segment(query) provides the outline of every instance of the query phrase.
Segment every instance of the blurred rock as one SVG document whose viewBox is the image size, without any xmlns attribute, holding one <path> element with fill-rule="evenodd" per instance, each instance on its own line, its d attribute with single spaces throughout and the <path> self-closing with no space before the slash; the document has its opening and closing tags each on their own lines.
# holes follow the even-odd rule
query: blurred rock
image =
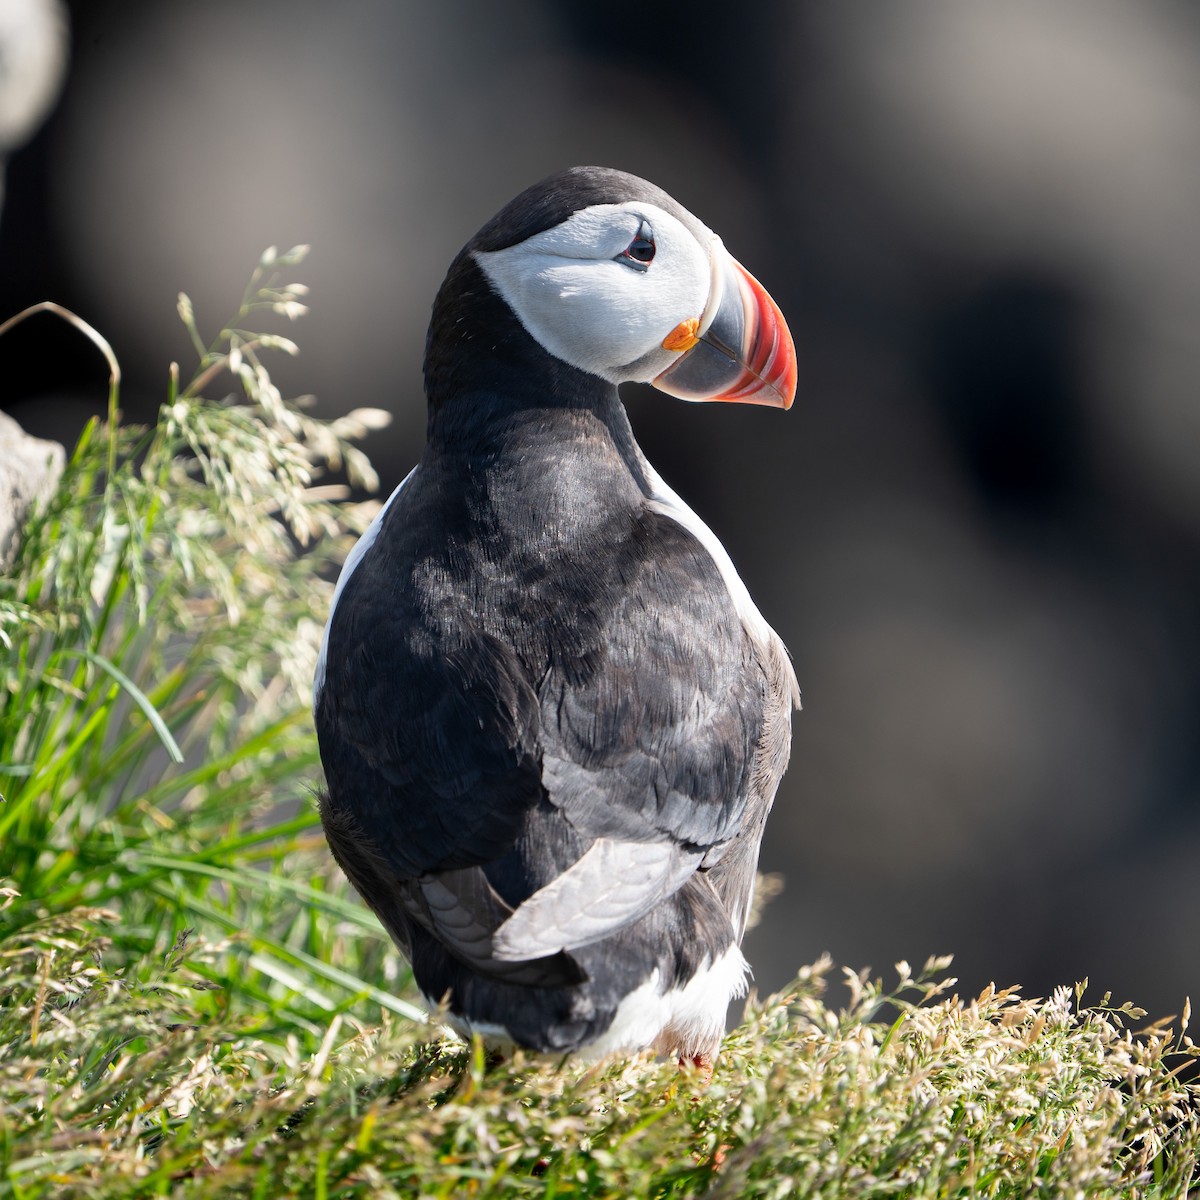
<svg viewBox="0 0 1200 1200">
<path fill-rule="evenodd" d="M 1200 437 L 1200 406 L 1195 404 L 1196 328 L 1200 321 L 1200 242 L 1194 234 L 1200 195 L 1200 9 L 1181 3 L 1122 4 L 1117 0 L 1012 0 L 1006 4 L 962 5 L 950 0 L 889 4 L 866 20 L 858 6 L 823 3 L 797 6 L 795 38 L 806 46 L 814 65 L 794 107 L 788 139 L 808 149 L 786 159 L 798 224 L 811 233 L 828 225 L 830 251 L 874 283 L 878 317 L 902 320 L 945 302 L 945 292 L 991 275 L 1033 274 L 1064 281 L 1089 298 L 1088 313 L 1072 332 L 1090 376 L 1087 404 L 1110 487 L 1166 509 L 1200 536 L 1200 473 L 1194 468 Z"/>
<path fill-rule="evenodd" d="M 65 14 L 58 0 L 0 0 L 0 204 L 3 200 L 3 162 L 8 153 L 25 142 L 45 118 L 58 94 L 64 77 L 67 58 L 68 34 Z"/>
<path fill-rule="evenodd" d="M 65 452 L 63 446 L 55 442 L 29 437 L 9 415 L 0 412 L 0 571 L 7 569 L 19 532 L 31 508 L 52 493 L 65 467 Z"/>
</svg>

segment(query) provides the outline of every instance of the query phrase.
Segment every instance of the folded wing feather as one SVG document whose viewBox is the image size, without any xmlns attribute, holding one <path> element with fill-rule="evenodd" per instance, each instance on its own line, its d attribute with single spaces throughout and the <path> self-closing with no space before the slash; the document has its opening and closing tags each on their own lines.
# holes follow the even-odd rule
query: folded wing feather
<svg viewBox="0 0 1200 1200">
<path fill-rule="evenodd" d="M 492 953 L 501 960 L 520 961 L 549 955 L 593 943 L 640 918 L 663 899 L 675 892 L 696 869 L 704 851 L 663 842 L 635 842 L 600 838 L 570 867 L 519 905 L 492 936 Z"/>
</svg>

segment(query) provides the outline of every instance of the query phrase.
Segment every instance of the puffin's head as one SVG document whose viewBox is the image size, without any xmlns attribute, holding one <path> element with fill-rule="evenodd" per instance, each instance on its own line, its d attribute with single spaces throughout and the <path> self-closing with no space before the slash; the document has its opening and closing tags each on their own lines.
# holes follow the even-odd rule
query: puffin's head
<svg viewBox="0 0 1200 1200">
<path fill-rule="evenodd" d="M 723 400 L 790 407 L 798 378 L 794 345 L 780 310 L 759 283 L 729 254 L 717 236 L 658 187 L 629 174 L 608 169 L 583 166 L 556 174 L 527 189 L 492 219 L 466 247 L 459 261 L 474 263 L 530 336 L 555 359 L 612 383 L 640 381 L 687 400 Z"/>
</svg>

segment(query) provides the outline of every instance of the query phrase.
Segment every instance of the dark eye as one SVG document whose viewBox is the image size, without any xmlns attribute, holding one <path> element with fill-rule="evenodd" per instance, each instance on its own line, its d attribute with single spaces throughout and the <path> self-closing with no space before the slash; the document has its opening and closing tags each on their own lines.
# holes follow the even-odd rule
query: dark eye
<svg viewBox="0 0 1200 1200">
<path fill-rule="evenodd" d="M 646 270 L 655 255 L 655 244 L 651 227 L 646 221 L 642 220 L 635 237 L 624 251 L 617 256 L 617 260 L 642 271 Z"/>
</svg>

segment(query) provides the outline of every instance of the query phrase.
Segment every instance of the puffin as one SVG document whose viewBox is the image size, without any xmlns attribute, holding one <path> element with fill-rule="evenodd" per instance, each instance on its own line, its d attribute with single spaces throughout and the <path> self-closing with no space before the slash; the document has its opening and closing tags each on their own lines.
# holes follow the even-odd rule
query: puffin
<svg viewBox="0 0 1200 1200">
<path fill-rule="evenodd" d="M 796 349 L 778 305 L 707 227 L 658 186 L 616 169 L 577 166 L 534 183 L 499 211 L 455 257 L 433 303 L 423 366 L 428 436 L 423 454 L 348 554 L 337 583 L 314 677 L 314 715 L 326 785 L 318 804 L 331 855 L 407 959 L 420 992 L 454 1030 L 495 1047 L 597 1058 L 650 1050 L 711 1074 L 731 1000 L 745 994 L 749 967 L 741 951 L 765 823 L 790 753 L 791 715 L 801 698 L 787 649 L 757 609 L 718 538 L 650 465 L 634 437 L 617 385 L 636 380 L 685 401 L 723 401 L 789 408 L 797 383 Z"/>
</svg>

